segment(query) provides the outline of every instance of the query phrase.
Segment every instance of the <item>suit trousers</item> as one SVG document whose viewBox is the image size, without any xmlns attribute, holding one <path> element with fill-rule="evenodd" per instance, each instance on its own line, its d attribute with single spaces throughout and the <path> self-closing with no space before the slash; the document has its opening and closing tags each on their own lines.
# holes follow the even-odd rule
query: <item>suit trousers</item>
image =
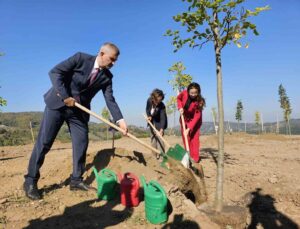
<svg viewBox="0 0 300 229">
<path fill-rule="evenodd" d="M 65 106 L 61 108 L 53 110 L 54 109 L 50 109 L 46 106 L 40 128 L 38 136 L 29 161 L 28 173 L 25 177 L 25 182 L 28 184 L 38 183 L 37 182 L 40 177 L 40 169 L 44 162 L 45 156 L 49 152 L 56 137 L 60 129 L 64 122 L 66 122 L 68 126 L 72 141 L 73 169 L 71 177 L 71 182 L 78 183 L 82 181 L 82 176 L 85 170 L 86 154 L 87 149 L 88 145 L 88 124 L 83 117 L 82 113 L 79 109 L 74 107 L 70 108 Z"/>
</svg>

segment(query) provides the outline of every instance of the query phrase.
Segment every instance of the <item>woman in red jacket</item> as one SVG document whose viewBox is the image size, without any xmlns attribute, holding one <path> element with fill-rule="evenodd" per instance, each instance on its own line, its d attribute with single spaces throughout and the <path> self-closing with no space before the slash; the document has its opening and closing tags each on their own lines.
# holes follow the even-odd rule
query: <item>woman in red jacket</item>
<svg viewBox="0 0 300 229">
<path fill-rule="evenodd" d="M 199 156 L 200 146 L 199 138 L 200 136 L 200 128 L 202 124 L 202 111 L 205 104 L 205 99 L 201 95 L 201 89 L 198 83 L 192 82 L 187 88 L 187 90 L 182 91 L 177 97 L 177 102 L 179 113 L 183 114 L 186 127 L 186 133 L 183 133 L 182 123 L 180 119 L 181 132 L 184 144 L 185 146 L 184 134 L 188 135 L 188 141 L 190 149 L 190 156 L 194 161 L 198 163 L 200 158 Z"/>
</svg>

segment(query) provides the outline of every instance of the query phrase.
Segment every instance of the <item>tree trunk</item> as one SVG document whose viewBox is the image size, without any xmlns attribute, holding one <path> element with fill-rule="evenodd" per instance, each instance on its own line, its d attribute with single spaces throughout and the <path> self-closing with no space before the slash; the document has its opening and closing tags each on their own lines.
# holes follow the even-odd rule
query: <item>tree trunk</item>
<svg viewBox="0 0 300 229">
<path fill-rule="evenodd" d="M 107 127 L 106 132 L 106 140 L 108 140 L 108 135 L 109 127 Z"/>
<path fill-rule="evenodd" d="M 214 27 L 213 29 L 215 37 L 214 45 L 215 51 L 216 64 L 217 86 L 218 113 L 219 126 L 218 127 L 218 150 L 217 173 L 216 186 L 215 207 L 216 211 L 221 211 L 223 206 L 223 193 L 224 171 L 224 116 L 223 101 L 222 82 L 222 78 L 221 55 L 221 47 L 219 41 L 218 43 L 219 37 L 219 32 L 217 27 Z M 214 15 L 214 21 L 217 21 L 217 13 L 215 10 Z"/>
<path fill-rule="evenodd" d="M 217 172 L 216 197 L 215 202 L 217 211 L 221 211 L 222 210 L 223 200 L 223 192 L 224 170 L 224 116 L 223 103 L 222 82 L 221 60 L 221 54 L 219 49 L 216 49 L 216 53 L 217 73 L 217 87 L 218 109 L 219 120 L 218 131 L 218 147 L 219 155 L 218 153 Z"/>
</svg>

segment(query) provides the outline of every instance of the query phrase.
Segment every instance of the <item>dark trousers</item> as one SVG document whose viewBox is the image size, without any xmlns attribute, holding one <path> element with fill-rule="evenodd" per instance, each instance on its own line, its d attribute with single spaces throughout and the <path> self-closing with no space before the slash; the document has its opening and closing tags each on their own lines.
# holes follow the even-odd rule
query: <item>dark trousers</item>
<svg viewBox="0 0 300 229">
<path fill-rule="evenodd" d="M 151 145 L 155 148 L 162 152 L 165 152 L 164 144 L 152 129 L 151 127 Z"/>
<path fill-rule="evenodd" d="M 71 182 L 76 183 L 82 181 L 82 176 L 85 170 L 86 152 L 88 145 L 88 123 L 84 120 L 82 116 L 82 112 L 75 108 L 63 107 L 57 110 L 52 110 L 46 107 L 44 113 L 39 132 L 38 136 L 29 161 L 28 173 L 25 177 L 25 182 L 28 184 L 38 183 L 37 182 L 40 176 L 40 172 L 39 171 L 44 162 L 45 156 L 49 151 L 58 133 L 65 120 L 69 128 L 70 134 L 72 139 L 73 159 L 73 172 L 71 176 Z"/>
</svg>

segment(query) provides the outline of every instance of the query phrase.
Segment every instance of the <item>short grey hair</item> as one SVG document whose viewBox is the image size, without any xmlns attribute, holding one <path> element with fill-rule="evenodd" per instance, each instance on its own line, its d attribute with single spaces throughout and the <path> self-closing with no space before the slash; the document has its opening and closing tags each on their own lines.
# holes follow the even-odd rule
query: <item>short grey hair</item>
<svg viewBox="0 0 300 229">
<path fill-rule="evenodd" d="M 109 48 L 114 50 L 116 53 L 118 57 L 120 55 L 120 51 L 118 47 L 114 44 L 110 42 L 106 42 L 101 46 L 100 50 L 104 47 L 109 47 Z"/>
</svg>

